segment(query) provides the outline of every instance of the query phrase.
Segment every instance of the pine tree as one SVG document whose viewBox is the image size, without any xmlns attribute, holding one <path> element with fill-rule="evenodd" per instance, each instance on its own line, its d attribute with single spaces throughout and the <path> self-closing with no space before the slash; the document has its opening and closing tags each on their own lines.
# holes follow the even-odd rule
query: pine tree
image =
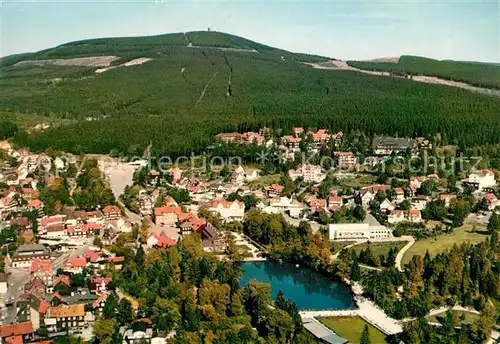
<svg viewBox="0 0 500 344">
<path fill-rule="evenodd" d="M 361 334 L 360 340 L 360 344 L 371 344 L 371 342 L 368 329 L 368 325 L 366 323 L 364 327 L 364 328 Z"/>
</svg>

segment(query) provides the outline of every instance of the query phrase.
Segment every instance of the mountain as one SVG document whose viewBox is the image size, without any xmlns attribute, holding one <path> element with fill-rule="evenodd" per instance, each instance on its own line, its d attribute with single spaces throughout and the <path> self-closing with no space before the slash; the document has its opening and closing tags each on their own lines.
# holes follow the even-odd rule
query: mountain
<svg viewBox="0 0 500 344">
<path fill-rule="evenodd" d="M 17 133 L 15 141 L 34 150 L 55 149 L 73 152 L 107 153 L 111 151 L 137 155 L 152 142 L 154 154 L 180 154 L 205 147 L 218 132 L 255 130 L 264 125 L 290 130 L 293 126 L 322 127 L 349 132 L 356 129 L 370 135 L 381 134 L 408 136 L 429 136 L 439 132 L 450 141 L 459 141 L 469 145 L 500 141 L 500 98 L 478 94 L 456 88 L 415 82 L 406 79 L 369 75 L 354 71 L 312 68 L 332 59 L 325 57 L 294 53 L 260 44 L 240 37 L 218 32 L 188 32 L 145 37 L 101 38 L 73 42 L 38 52 L 7 57 L 0 60 L 0 118 L 11 120 L 30 130 Z M 46 124 L 43 130 L 32 130 L 33 125 L 41 123 Z"/>
<path fill-rule="evenodd" d="M 444 79 L 464 82 L 474 86 L 489 88 L 500 89 L 500 65 L 492 63 L 471 62 L 448 60 L 441 61 L 417 56 L 401 56 L 399 60 L 393 61 L 378 60 L 366 61 L 347 61 L 348 65 L 357 68 L 365 70 L 380 71 L 389 72 L 398 75 L 423 75 L 437 77 Z"/>
</svg>

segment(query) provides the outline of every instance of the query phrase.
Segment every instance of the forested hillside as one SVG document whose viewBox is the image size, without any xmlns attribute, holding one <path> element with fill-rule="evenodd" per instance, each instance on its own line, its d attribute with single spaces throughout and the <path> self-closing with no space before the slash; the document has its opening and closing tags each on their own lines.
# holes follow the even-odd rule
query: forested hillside
<svg viewBox="0 0 500 344">
<path fill-rule="evenodd" d="M 450 80 L 463 82 L 479 87 L 500 89 L 500 65 L 484 63 L 453 61 L 448 60 L 442 61 L 422 57 L 410 56 L 402 56 L 397 63 L 383 62 L 357 61 L 347 61 L 348 65 L 359 69 L 377 71 L 384 71 L 392 73 L 396 75 L 421 75 L 432 76 Z"/>
<path fill-rule="evenodd" d="M 210 32 L 198 32 L 150 37 L 99 39 L 76 42 L 25 56 L 21 55 L 0 62 L 0 115 L 16 121 L 22 126 L 24 121 L 33 122 L 32 118 L 46 118 L 51 127 L 41 132 L 17 132 L 15 140 L 20 144 L 39 150 L 50 148 L 73 152 L 109 153 L 113 149 L 130 154 L 138 154 L 152 141 L 154 154 L 181 153 L 205 147 L 217 132 L 256 129 L 264 125 L 288 129 L 297 125 L 328 128 L 341 131 L 361 130 L 368 134 L 385 134 L 405 136 L 427 136 L 440 132 L 445 141 L 459 141 L 468 145 L 500 141 L 500 99 L 449 87 L 418 83 L 403 79 L 372 76 L 350 71 L 317 70 L 301 62 L 327 60 L 321 57 L 291 53 L 258 44 L 235 36 Z M 151 61 L 131 67 L 119 67 L 97 74 L 96 67 L 15 65 L 19 61 L 29 59 L 68 58 L 97 55 L 116 56 L 120 58 L 114 65 L 139 57 L 150 57 Z"/>
</svg>

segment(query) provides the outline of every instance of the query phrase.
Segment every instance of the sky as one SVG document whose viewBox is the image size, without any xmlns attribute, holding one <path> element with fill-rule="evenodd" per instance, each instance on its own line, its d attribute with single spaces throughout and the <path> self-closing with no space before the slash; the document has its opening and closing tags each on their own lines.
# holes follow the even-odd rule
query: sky
<svg viewBox="0 0 500 344">
<path fill-rule="evenodd" d="M 238 35 L 261 43 L 291 51 L 315 54 L 347 60 L 358 60 L 405 55 L 415 55 L 441 59 L 446 59 L 500 62 L 500 0 L 453 1 L 443 0 L 413 1 L 409 0 L 389 1 L 358 0 L 302 1 L 277 0 L 229 1 L 113 0 L 54 0 L 50 1 L 34 0 L 0 0 L 0 56 L 39 50 L 56 46 L 67 42 L 89 38 L 123 36 L 136 36 L 210 29 Z"/>
</svg>

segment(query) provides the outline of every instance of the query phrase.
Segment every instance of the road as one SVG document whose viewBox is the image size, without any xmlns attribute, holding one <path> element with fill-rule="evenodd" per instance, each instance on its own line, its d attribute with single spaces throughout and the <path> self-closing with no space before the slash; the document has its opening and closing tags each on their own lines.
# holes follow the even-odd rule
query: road
<svg viewBox="0 0 500 344">
<path fill-rule="evenodd" d="M 415 239 L 411 236 L 403 236 L 400 238 L 404 238 L 409 242 L 397 253 L 395 261 L 395 266 L 401 273 L 403 270 L 401 266 L 402 260 L 407 250 L 415 243 Z"/>
</svg>

